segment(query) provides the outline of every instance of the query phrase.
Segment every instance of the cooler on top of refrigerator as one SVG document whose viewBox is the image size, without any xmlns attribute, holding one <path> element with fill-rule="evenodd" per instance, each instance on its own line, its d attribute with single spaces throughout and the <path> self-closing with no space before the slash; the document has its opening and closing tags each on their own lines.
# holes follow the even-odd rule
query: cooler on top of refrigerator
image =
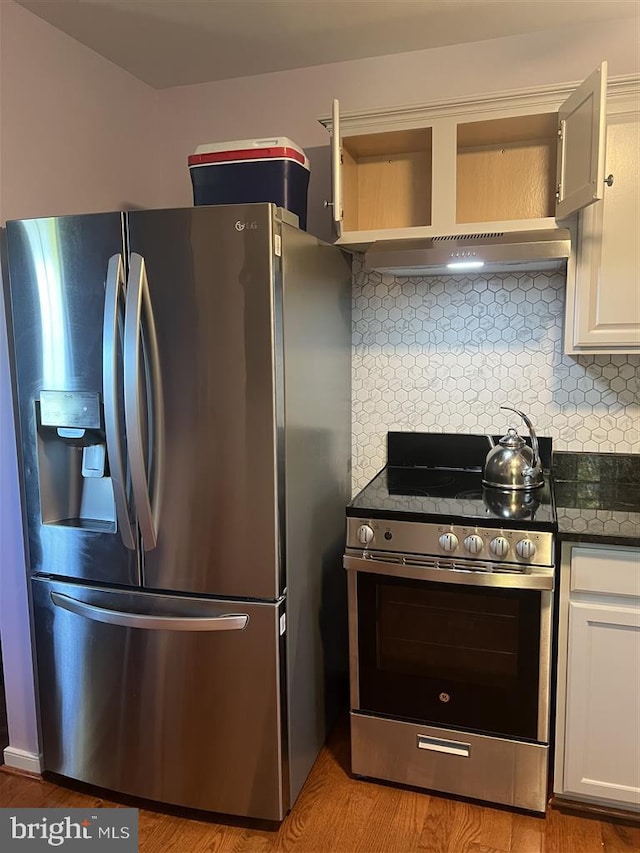
<svg viewBox="0 0 640 853">
<path fill-rule="evenodd" d="M 197 146 L 196 151 L 188 157 L 188 161 L 195 205 L 271 202 L 286 209 L 298 217 L 299 227 L 306 231 L 307 211 L 307 197 L 310 174 L 309 160 L 301 147 L 287 137 L 265 138 L 210 143 Z"/>
</svg>

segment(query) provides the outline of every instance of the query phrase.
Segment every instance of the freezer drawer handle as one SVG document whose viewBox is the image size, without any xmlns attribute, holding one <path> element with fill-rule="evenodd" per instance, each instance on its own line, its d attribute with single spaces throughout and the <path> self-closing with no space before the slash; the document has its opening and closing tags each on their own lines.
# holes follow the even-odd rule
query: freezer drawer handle
<svg viewBox="0 0 640 853">
<path fill-rule="evenodd" d="M 249 622 L 249 614 L 228 614 L 212 617 L 177 617 L 155 616 L 111 610 L 83 602 L 63 594 L 52 592 L 51 598 L 54 605 L 75 614 L 91 620 L 129 628 L 138 628 L 152 630 L 191 631 L 222 631 L 243 630 Z"/>
<path fill-rule="evenodd" d="M 164 462 L 164 409 L 158 345 L 144 258 L 139 254 L 131 253 L 129 275 L 127 284 L 124 340 L 124 381 L 125 415 L 133 491 L 141 534 L 145 551 L 153 550 L 157 545 Z M 145 444 L 143 422 L 143 395 L 149 401 L 150 395 L 153 413 L 146 412 L 146 421 L 150 451 L 145 464 Z M 147 395 L 142 394 L 141 381 L 147 383 Z M 142 349 L 144 362 L 144 378 L 142 374 L 140 359 Z M 146 324 L 143 333 L 143 318 Z"/>
<path fill-rule="evenodd" d="M 421 735 L 417 735 L 417 748 L 436 752 L 449 754 L 469 758 L 471 751 L 471 745 L 463 742 L 452 741 Z"/>
<path fill-rule="evenodd" d="M 109 259 L 105 287 L 103 333 L 103 390 L 106 442 L 119 531 L 125 547 L 132 550 L 136 547 L 126 490 L 126 480 L 121 443 L 117 381 L 119 325 L 119 307 L 121 303 L 121 294 L 124 290 L 124 277 L 122 255 L 116 254 Z"/>
</svg>

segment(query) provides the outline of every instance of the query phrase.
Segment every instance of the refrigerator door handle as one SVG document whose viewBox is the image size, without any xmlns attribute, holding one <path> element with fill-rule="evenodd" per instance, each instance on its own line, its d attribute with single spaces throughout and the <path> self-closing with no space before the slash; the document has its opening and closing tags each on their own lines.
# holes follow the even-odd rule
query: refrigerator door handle
<svg viewBox="0 0 640 853">
<path fill-rule="evenodd" d="M 164 435 L 163 397 L 158 346 L 144 258 L 139 254 L 131 253 L 126 298 L 124 345 L 124 382 L 125 416 L 133 491 L 145 551 L 153 550 L 157 545 L 163 475 Z M 150 418 L 146 411 L 148 432 L 149 464 L 145 465 L 145 445 L 143 434 L 140 354 L 144 349 L 147 410 L 150 396 L 153 414 Z"/>
<path fill-rule="evenodd" d="M 243 630 L 249 622 L 249 614 L 227 614 L 209 617 L 195 617 L 157 616 L 113 610 L 90 604 L 57 592 L 50 592 L 51 600 L 55 606 L 90 620 L 123 627 L 153 630 L 186 631 L 224 631 Z"/>
<path fill-rule="evenodd" d="M 109 259 L 105 287 L 103 331 L 103 394 L 106 444 L 114 495 L 118 526 L 123 543 L 129 550 L 134 550 L 136 546 L 126 489 L 126 475 L 124 466 L 120 434 L 117 376 L 118 358 L 118 337 L 119 307 L 121 294 L 124 290 L 124 269 L 122 255 L 116 254 Z"/>
</svg>

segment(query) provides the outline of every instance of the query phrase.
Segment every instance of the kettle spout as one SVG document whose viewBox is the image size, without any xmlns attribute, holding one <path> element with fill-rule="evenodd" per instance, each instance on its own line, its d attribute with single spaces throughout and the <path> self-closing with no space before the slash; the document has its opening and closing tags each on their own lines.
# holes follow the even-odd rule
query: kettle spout
<svg viewBox="0 0 640 853">
<path fill-rule="evenodd" d="M 486 437 L 489 443 L 490 448 L 492 449 L 496 446 L 493 437 L 487 433 Z"/>
</svg>

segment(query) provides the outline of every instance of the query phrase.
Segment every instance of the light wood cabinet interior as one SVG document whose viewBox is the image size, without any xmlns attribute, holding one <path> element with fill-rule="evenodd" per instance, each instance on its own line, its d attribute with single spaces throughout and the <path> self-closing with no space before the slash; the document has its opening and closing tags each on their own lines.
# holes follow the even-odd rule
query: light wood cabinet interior
<svg viewBox="0 0 640 853">
<path fill-rule="evenodd" d="M 416 130 L 361 135 L 343 138 L 343 186 L 344 230 L 359 231 L 431 225 L 432 136 L 430 127 Z"/>
<path fill-rule="evenodd" d="M 457 223 L 529 219 L 553 217 L 555 208 L 557 139 L 557 113 L 463 123 L 457 127 L 456 219 Z"/>
<path fill-rule="evenodd" d="M 557 137 L 557 112 L 459 123 L 457 127 L 456 174 L 451 176 L 452 193 L 455 181 L 457 223 L 487 222 L 541 219 L 555 216 Z M 349 232 L 406 228 L 432 225 L 432 175 L 438 164 L 433 162 L 433 135 L 440 131 L 437 124 L 432 127 L 348 136 L 342 139 L 342 158 L 344 230 Z"/>
</svg>

